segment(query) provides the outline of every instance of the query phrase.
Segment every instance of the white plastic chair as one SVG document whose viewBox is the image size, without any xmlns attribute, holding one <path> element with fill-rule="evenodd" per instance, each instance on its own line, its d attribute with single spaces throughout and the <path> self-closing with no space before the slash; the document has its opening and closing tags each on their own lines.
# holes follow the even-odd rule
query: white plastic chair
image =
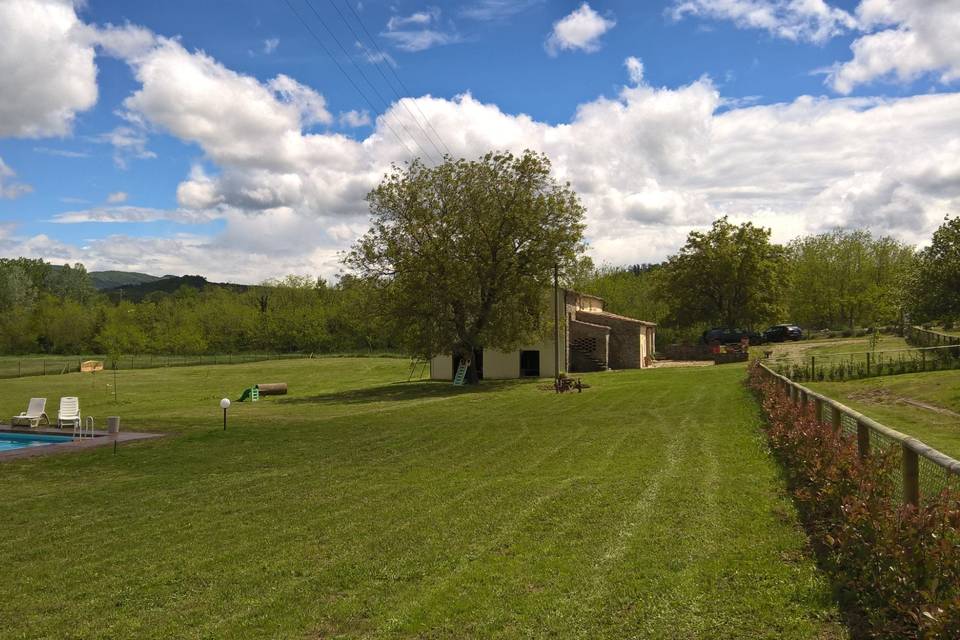
<svg viewBox="0 0 960 640">
<path fill-rule="evenodd" d="M 58 428 L 62 428 L 67 425 L 75 427 L 81 425 L 81 416 L 79 404 L 79 399 L 76 397 L 61 397 L 58 415 Z"/>
<path fill-rule="evenodd" d="M 11 425 L 16 426 L 28 426 L 32 428 L 38 427 L 42 421 L 49 426 L 49 420 L 45 412 L 46 398 L 31 398 L 27 411 L 11 418 Z"/>
</svg>

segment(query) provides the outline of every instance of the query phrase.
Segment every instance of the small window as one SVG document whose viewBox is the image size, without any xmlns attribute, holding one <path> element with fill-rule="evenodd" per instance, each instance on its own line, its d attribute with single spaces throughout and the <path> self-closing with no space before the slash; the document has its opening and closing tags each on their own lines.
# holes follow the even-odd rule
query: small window
<svg viewBox="0 0 960 640">
<path fill-rule="evenodd" d="M 535 350 L 533 351 L 520 351 L 520 373 L 521 377 L 540 377 L 540 352 Z"/>
</svg>

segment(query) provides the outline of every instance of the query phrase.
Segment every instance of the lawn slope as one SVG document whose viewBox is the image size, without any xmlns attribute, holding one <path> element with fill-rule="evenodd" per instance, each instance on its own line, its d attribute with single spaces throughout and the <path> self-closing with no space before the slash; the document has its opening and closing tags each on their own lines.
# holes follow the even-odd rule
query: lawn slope
<svg viewBox="0 0 960 640">
<path fill-rule="evenodd" d="M 960 459 L 960 370 L 951 370 L 878 377 L 846 382 L 820 383 L 809 383 L 810 387 L 835 399 L 875 419 L 889 427 L 915 437 L 948 455 Z"/>
<path fill-rule="evenodd" d="M 394 384 L 406 378 L 406 363 L 387 359 L 333 359 L 128 372 L 120 382 L 119 407 L 112 404 L 101 379 L 73 375 L 7 381 L 0 403 L 4 415 L 20 409 L 29 396 L 79 392 L 87 412 L 123 415 L 124 427 L 171 431 L 172 437 L 122 448 L 0 464 L 0 537 L 5 543 L 0 572 L 0 637 L 155 638 L 466 638 L 842 638 L 827 585 L 803 552 L 804 538 L 761 435 L 755 406 L 742 385 L 743 369 L 737 366 L 607 373 L 585 376 L 592 389 L 558 397 L 532 382 L 489 384 L 467 392 L 442 383 Z M 221 432 L 216 400 L 254 382 L 290 382 L 291 396 L 231 408 L 230 429 Z"/>
</svg>

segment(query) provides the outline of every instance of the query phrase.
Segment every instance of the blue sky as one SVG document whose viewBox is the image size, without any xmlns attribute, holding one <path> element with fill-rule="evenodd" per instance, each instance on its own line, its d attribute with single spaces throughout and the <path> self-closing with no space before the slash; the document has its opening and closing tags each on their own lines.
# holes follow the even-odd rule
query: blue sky
<svg viewBox="0 0 960 640">
<path fill-rule="evenodd" d="M 690 0 L 585 2 L 478 0 L 456 2 L 319 0 L 202 2 L 131 3 L 100 0 L 0 0 L 0 59 L 0 253 L 161 273 L 201 273 L 238 282 L 290 272 L 334 275 L 338 255 L 366 226 L 364 195 L 390 163 L 433 152 L 437 136 L 455 155 L 476 156 L 490 149 L 541 149 L 552 157 L 558 176 L 571 181 L 588 207 L 588 234 L 596 261 L 617 264 L 661 259 L 678 248 L 686 234 L 722 214 L 771 226 L 779 240 L 836 226 L 863 227 L 918 243 L 960 202 L 958 95 L 960 4 L 941 0 Z M 388 58 L 377 65 L 365 28 Z M 403 82 L 400 105 L 386 80 Z"/>
</svg>

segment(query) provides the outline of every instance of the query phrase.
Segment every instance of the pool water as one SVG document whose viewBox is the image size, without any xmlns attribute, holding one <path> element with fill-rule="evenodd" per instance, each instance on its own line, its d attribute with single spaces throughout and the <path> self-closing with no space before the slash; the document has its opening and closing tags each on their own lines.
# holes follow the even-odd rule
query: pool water
<svg viewBox="0 0 960 640">
<path fill-rule="evenodd" d="M 8 433 L 0 433 L 0 452 L 30 447 L 35 447 L 70 442 L 74 439 L 66 435 L 65 436 L 34 434 Z"/>
</svg>

